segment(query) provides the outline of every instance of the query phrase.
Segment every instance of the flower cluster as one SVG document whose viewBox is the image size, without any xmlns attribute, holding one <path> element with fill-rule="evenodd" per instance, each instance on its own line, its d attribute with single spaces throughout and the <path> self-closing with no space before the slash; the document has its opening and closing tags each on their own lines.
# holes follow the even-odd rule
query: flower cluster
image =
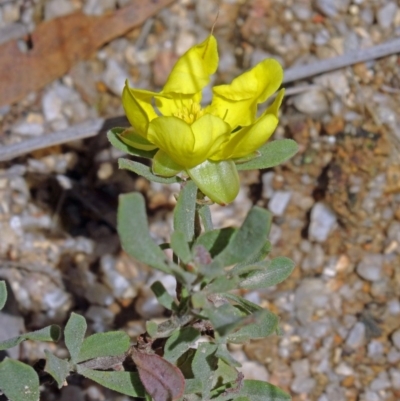
<svg viewBox="0 0 400 401">
<path fill-rule="evenodd" d="M 211 75 L 215 73 L 218 64 L 217 40 L 211 35 L 203 42 L 191 48 L 177 61 L 162 91 L 158 93 L 146 90 L 130 88 L 127 83 L 123 91 L 122 100 L 125 111 L 132 128 L 122 133 L 121 140 L 135 148 L 145 150 L 157 150 L 153 160 L 153 174 L 168 177 L 185 172 L 210 199 L 221 204 L 229 203 L 235 198 L 239 190 L 239 179 L 235 163 L 242 158 L 250 156 L 270 138 L 278 123 L 278 112 L 285 90 L 280 90 L 272 104 L 257 118 L 257 105 L 265 101 L 279 89 L 283 78 L 283 69 L 275 59 L 266 59 L 236 78 L 228 85 L 220 85 L 213 87 L 213 97 L 210 105 L 201 107 L 202 89 L 209 84 Z"/>
</svg>

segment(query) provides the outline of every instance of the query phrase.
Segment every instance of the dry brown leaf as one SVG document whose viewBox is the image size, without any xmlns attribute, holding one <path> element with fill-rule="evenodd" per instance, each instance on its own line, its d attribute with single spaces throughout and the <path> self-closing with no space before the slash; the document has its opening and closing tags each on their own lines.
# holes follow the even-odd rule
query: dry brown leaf
<svg viewBox="0 0 400 401">
<path fill-rule="evenodd" d="M 111 13 L 99 17 L 86 15 L 81 12 L 75 13 L 40 24 L 29 39 L 32 48 L 25 53 L 20 50 L 17 39 L 0 45 L 0 107 L 20 100 L 30 92 L 35 91 L 63 75 L 79 60 L 87 58 L 97 49 L 109 41 L 142 24 L 145 20 L 175 1 L 173 0 L 133 0 L 130 5 Z"/>
</svg>

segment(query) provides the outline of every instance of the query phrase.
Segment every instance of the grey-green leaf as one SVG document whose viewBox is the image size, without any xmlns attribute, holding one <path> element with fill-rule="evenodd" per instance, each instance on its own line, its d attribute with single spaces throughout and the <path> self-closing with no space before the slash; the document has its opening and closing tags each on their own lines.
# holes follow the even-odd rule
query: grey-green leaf
<svg viewBox="0 0 400 401">
<path fill-rule="evenodd" d="M 200 336 L 200 332 L 196 329 L 189 326 L 175 331 L 168 339 L 165 345 L 164 350 L 164 359 L 165 359 L 173 363 L 175 363 L 181 355 L 183 355 Z"/>
<path fill-rule="evenodd" d="M 211 214 L 210 209 L 208 205 L 204 204 L 205 205 L 197 205 L 197 210 L 202 223 L 203 223 L 204 228 L 205 232 L 213 230 L 213 226 Z"/>
<path fill-rule="evenodd" d="M 244 380 L 242 388 L 240 392 L 240 396 L 246 396 L 252 401 L 290 401 L 291 399 L 290 395 L 289 395 L 277 387 L 269 383 L 261 381 L 255 380 Z"/>
<path fill-rule="evenodd" d="M 233 307 L 232 305 L 227 303 L 228 304 L 224 304 L 217 308 L 207 309 L 206 312 L 208 318 L 212 324 L 215 331 L 221 336 L 225 336 L 233 330 L 242 324 L 245 314 L 241 312 L 238 308 Z"/>
<path fill-rule="evenodd" d="M 86 361 L 94 358 L 112 356 L 116 356 L 124 354 L 128 349 L 130 345 L 130 339 L 127 333 L 120 331 L 112 331 L 110 332 L 93 334 L 85 339 L 82 344 L 76 363 Z"/>
<path fill-rule="evenodd" d="M 9 400 L 16 401 L 39 401 L 39 379 L 37 374 L 33 368 L 19 361 L 18 361 L 7 358 L 0 363 L 0 388 Z"/>
<path fill-rule="evenodd" d="M 7 289 L 5 281 L 0 280 L 0 310 L 2 310 L 6 302 L 7 298 Z"/>
<path fill-rule="evenodd" d="M 118 213 L 118 231 L 121 241 L 123 249 L 131 256 L 144 263 L 166 273 L 172 273 L 167 263 L 165 255 L 152 239 L 149 233 L 148 225 L 146 215 L 145 203 L 142 195 L 138 193 L 132 193 L 130 194 L 120 195 Z"/>
<path fill-rule="evenodd" d="M 149 167 L 141 163 L 134 161 L 122 158 L 118 159 L 118 165 L 120 169 L 126 169 L 146 178 L 150 181 L 166 184 L 176 183 L 178 182 L 182 182 L 182 179 L 176 176 L 172 177 L 164 177 L 158 176 L 152 173 Z"/>
<path fill-rule="evenodd" d="M 182 232 L 186 241 L 187 242 L 191 242 L 194 237 L 194 220 L 196 207 L 197 185 L 192 181 L 188 181 L 183 187 L 179 195 L 177 203 L 175 207 L 174 214 L 174 230 Z"/>
<path fill-rule="evenodd" d="M 196 240 L 193 246 L 193 250 L 197 246 L 202 246 L 209 252 L 212 257 L 214 257 L 224 250 L 232 239 L 237 231 L 237 229 L 230 227 L 208 231 L 199 236 Z"/>
<path fill-rule="evenodd" d="M 107 137 L 110 142 L 113 146 L 119 150 L 128 154 L 145 158 L 153 158 L 153 157 L 157 151 L 157 149 L 151 151 L 147 151 L 135 148 L 128 145 L 121 141 L 117 134 L 120 134 L 127 129 L 123 128 L 115 127 L 117 128 L 113 128 L 107 132 Z"/>
<path fill-rule="evenodd" d="M 21 335 L 4 341 L 0 343 L 0 350 L 3 350 L 11 348 L 17 345 L 26 340 L 39 341 L 49 342 L 52 341 L 58 341 L 61 335 L 61 328 L 57 325 L 51 325 L 39 330 Z"/>
<path fill-rule="evenodd" d="M 184 234 L 180 231 L 174 231 L 171 236 L 171 244 L 170 242 L 171 247 L 174 252 L 179 258 L 183 263 L 187 264 L 192 260 L 192 256 L 188 243 Z"/>
<path fill-rule="evenodd" d="M 64 332 L 65 343 L 68 350 L 70 354 L 72 362 L 77 363 L 81 347 L 83 342 L 87 327 L 86 321 L 84 317 L 76 313 L 72 312 L 70 317 L 66 325 Z"/>
<path fill-rule="evenodd" d="M 85 368 L 78 365 L 78 372 L 84 376 L 100 384 L 105 387 L 123 394 L 133 397 L 137 397 L 144 398 L 145 394 L 144 388 L 140 380 L 137 372 L 128 372 L 120 371 L 114 372 L 102 371 L 98 371 Z"/>
<path fill-rule="evenodd" d="M 289 139 L 282 139 L 268 142 L 259 149 L 260 156 L 253 159 L 247 162 L 238 164 L 236 165 L 238 170 L 243 170 L 264 169 L 273 167 L 278 165 L 286 161 L 295 155 L 298 151 L 298 147 L 297 143 L 293 140 Z"/>
<path fill-rule="evenodd" d="M 236 331 L 228 335 L 228 342 L 239 343 L 247 342 L 251 339 L 255 339 L 264 338 L 271 334 L 275 332 L 278 326 L 278 317 L 274 314 L 266 310 L 261 310 L 245 318 L 247 322 L 248 319 L 248 323 L 243 325 Z"/>
<path fill-rule="evenodd" d="M 262 208 L 256 206 L 251 209 L 242 225 L 222 252 L 217 255 L 216 260 L 221 261 L 224 266 L 228 266 L 248 260 L 249 256 L 259 253 L 265 244 L 272 220 L 272 216 L 270 212 Z"/>
<path fill-rule="evenodd" d="M 291 259 L 284 257 L 277 257 L 269 263 L 265 263 L 265 269 L 256 269 L 242 276 L 239 284 L 240 288 L 246 289 L 253 290 L 270 287 L 282 282 L 291 274 L 295 266 L 293 261 Z M 257 266 L 261 265 L 259 263 Z"/>
<path fill-rule="evenodd" d="M 159 303 L 167 309 L 170 310 L 176 310 L 177 306 L 175 301 L 173 297 L 171 296 L 163 285 L 160 281 L 155 281 L 151 286 L 151 288 L 157 299 Z"/>
<path fill-rule="evenodd" d="M 45 350 L 46 360 L 45 371 L 51 375 L 56 381 L 58 385 L 58 388 L 62 388 L 64 384 L 66 379 L 68 376 L 71 369 L 71 366 L 69 362 L 65 360 L 59 358 L 47 350 Z"/>
</svg>

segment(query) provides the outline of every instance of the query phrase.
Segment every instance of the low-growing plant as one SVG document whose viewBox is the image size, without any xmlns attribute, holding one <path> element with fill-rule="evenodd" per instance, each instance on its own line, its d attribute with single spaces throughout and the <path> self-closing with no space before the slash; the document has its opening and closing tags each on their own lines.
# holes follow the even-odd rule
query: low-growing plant
<svg viewBox="0 0 400 401">
<path fill-rule="evenodd" d="M 171 295 L 159 280 L 150 286 L 158 301 L 169 313 L 170 317 L 161 323 L 146 321 L 146 332 L 137 338 L 134 344 L 124 331 L 115 331 L 93 334 L 85 338 L 87 326 L 84 316 L 72 313 L 64 329 L 64 340 L 69 353 L 69 359 L 61 359 L 46 350 L 44 372 L 55 380 L 59 388 L 67 384 L 68 375 L 79 374 L 115 391 L 137 398 L 158 401 L 184 400 L 189 401 L 269 401 L 290 400 L 290 396 L 267 382 L 245 379 L 239 369 L 240 365 L 229 352 L 228 344 L 240 344 L 279 332 L 278 316 L 241 296 L 249 290 L 257 290 L 276 285 L 288 277 L 294 268 L 293 262 L 286 257 L 268 258 L 272 246 L 268 239 L 272 217 L 268 210 L 255 206 L 250 210 L 241 227 L 214 229 L 209 206 L 211 201 L 224 205 L 235 199 L 239 190 L 239 171 L 273 167 L 287 160 L 297 152 L 297 144 L 293 140 L 283 139 L 266 143 L 278 123 L 278 111 L 283 95 L 283 89 L 278 93 L 274 101 L 260 117 L 256 117 L 257 104 L 263 102 L 278 89 L 282 81 L 282 69 L 275 60 L 265 60 L 227 85 L 215 86 L 212 104 L 204 109 L 200 108 L 201 92 L 217 68 L 218 57 L 216 39 L 211 35 L 202 43 L 193 47 L 179 59 L 162 91 L 158 93 L 125 87 L 123 94 L 123 104 L 132 128 L 115 128 L 107 133 L 112 145 L 130 155 L 152 160 L 152 166 L 123 158 L 119 160 L 119 166 L 159 183 L 179 183 L 181 190 L 177 198 L 173 221 L 174 229 L 169 242 L 158 246 L 149 234 L 144 197 L 138 193 L 120 195 L 118 215 L 118 230 L 123 248 L 131 257 L 176 278 L 176 293 Z M 40 377 L 32 367 L 20 361 L 7 358 L 0 363 L 0 388 L 11 401 L 38 401 Z M 0 350 L 8 349 L 25 340 L 56 341 L 61 337 L 61 327 L 54 325 L 1 342 Z M 7 295 L 5 283 L 0 281 L 0 310 L 4 305 Z M 167 248 L 172 250 L 172 259 L 164 252 Z"/>
</svg>

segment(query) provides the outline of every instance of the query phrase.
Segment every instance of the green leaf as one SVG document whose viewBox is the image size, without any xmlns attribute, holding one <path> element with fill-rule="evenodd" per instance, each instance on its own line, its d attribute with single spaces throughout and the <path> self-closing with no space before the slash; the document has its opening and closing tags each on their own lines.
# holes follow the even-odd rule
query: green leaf
<svg viewBox="0 0 400 401">
<path fill-rule="evenodd" d="M 208 231 L 199 236 L 194 243 L 193 248 L 194 248 L 200 245 L 204 247 L 210 254 L 213 258 L 224 250 L 232 239 L 234 235 L 238 230 L 230 227 Z"/>
<path fill-rule="evenodd" d="M 174 212 L 174 230 L 182 232 L 187 243 L 188 242 L 192 242 L 194 235 L 194 220 L 196 207 L 197 185 L 192 181 L 188 181 L 184 186 L 181 192 L 180 192 Z"/>
<path fill-rule="evenodd" d="M 291 399 L 290 395 L 289 395 L 277 387 L 273 385 L 266 382 L 255 380 L 244 380 L 243 385 L 240 391 L 240 396 L 248 397 L 252 401 L 290 401 Z"/>
<path fill-rule="evenodd" d="M 188 264 L 192 259 L 192 255 L 187 241 L 184 234 L 182 232 L 178 231 L 174 231 L 172 234 L 171 239 L 171 247 L 174 252 L 184 264 Z"/>
<path fill-rule="evenodd" d="M 241 367 L 242 365 L 238 361 L 234 359 L 228 350 L 226 344 L 219 344 L 215 356 L 220 359 L 222 360 L 227 364 L 234 367 Z"/>
<path fill-rule="evenodd" d="M 198 379 L 195 378 L 185 379 L 185 394 L 201 393 L 202 389 L 202 382 Z"/>
<path fill-rule="evenodd" d="M 170 274 L 171 270 L 167 263 L 165 254 L 155 243 L 150 236 L 146 216 L 146 212 L 144 200 L 142 195 L 138 193 L 132 193 L 130 194 L 120 195 L 118 214 L 118 231 L 121 241 L 123 249 L 131 256 L 148 265 L 164 272 Z"/>
<path fill-rule="evenodd" d="M 164 350 L 164 358 L 170 362 L 175 363 L 181 355 L 183 355 L 194 343 L 200 336 L 200 332 L 196 329 L 189 326 L 175 331 L 168 339 L 165 345 Z"/>
<path fill-rule="evenodd" d="M 144 398 L 145 394 L 145 391 L 137 372 L 131 372 L 119 371 L 113 372 L 103 371 L 99 371 L 88 369 L 78 365 L 77 369 L 78 373 L 84 376 L 105 387 L 123 394 L 133 397 L 137 397 Z"/>
<path fill-rule="evenodd" d="M 266 240 L 266 241 L 261 250 L 252 255 L 249 256 L 245 261 L 234 266 L 234 268 L 230 270 L 230 274 L 232 274 L 242 268 L 249 265 L 255 264 L 261 261 L 263 261 L 270 252 L 272 247 L 270 241 Z"/>
<path fill-rule="evenodd" d="M 238 309 L 230 304 L 224 304 L 216 308 L 205 309 L 208 318 L 212 324 L 215 331 L 221 336 L 225 336 L 233 330 L 242 324 L 245 314 Z"/>
<path fill-rule="evenodd" d="M 154 337 L 157 335 L 158 331 L 158 325 L 156 322 L 152 321 L 147 321 L 146 324 L 146 330 L 150 337 Z"/>
<path fill-rule="evenodd" d="M 236 197 L 240 188 L 239 176 L 234 162 L 230 160 L 215 162 L 206 160 L 205 162 L 192 168 L 187 170 L 187 172 L 190 177 L 196 184 L 201 191 L 213 201 L 221 205 L 225 205 L 233 201 Z"/>
<path fill-rule="evenodd" d="M 48 342 L 53 341 L 55 342 L 59 340 L 61 335 L 61 328 L 57 325 L 51 325 L 39 330 L 32 332 L 28 333 L 0 342 L 0 351 L 11 348 L 17 345 L 26 340 L 39 341 Z"/>
<path fill-rule="evenodd" d="M 145 158 L 152 158 L 158 150 L 147 151 L 135 148 L 124 143 L 120 139 L 119 135 L 127 129 L 125 128 L 120 128 L 116 127 L 118 128 L 113 128 L 107 132 L 107 137 L 110 142 L 113 146 L 119 150 L 128 154 Z"/>
<path fill-rule="evenodd" d="M 157 299 L 160 305 L 169 310 L 171 310 L 176 311 L 177 307 L 176 303 L 174 299 L 168 292 L 160 281 L 155 281 L 151 286 L 151 288 Z"/>
<path fill-rule="evenodd" d="M 250 315 L 243 319 L 242 323 L 242 327 L 238 330 L 234 332 L 229 334 L 227 338 L 229 342 L 237 343 L 241 343 L 249 341 L 251 339 L 255 339 L 264 338 L 275 332 L 278 326 L 279 318 L 274 314 L 266 310 L 261 310 Z"/>
<path fill-rule="evenodd" d="M 18 361 L 7 358 L 0 363 L 0 388 L 9 400 L 16 401 L 39 401 L 39 379 L 37 374 L 33 368 L 19 361 Z"/>
<path fill-rule="evenodd" d="M 78 363 L 89 360 L 94 358 L 112 356 L 117 356 L 125 353 L 128 349 L 130 345 L 130 338 L 125 332 L 119 331 L 112 331 L 110 332 L 93 334 L 85 339 L 82 344 L 76 363 Z"/>
<path fill-rule="evenodd" d="M 213 343 L 202 342 L 198 346 L 198 348 L 193 359 L 192 366 L 192 370 L 196 379 L 202 383 L 202 392 L 203 400 L 208 400 L 211 389 L 212 388 L 214 373 L 218 366 L 218 360 L 215 355 L 217 349 L 217 345 Z"/>
<path fill-rule="evenodd" d="M 219 296 L 223 299 L 229 300 L 234 302 L 250 313 L 251 313 L 263 310 L 263 308 L 258 305 L 239 296 L 229 293 L 220 293 Z"/>
<path fill-rule="evenodd" d="M 196 205 L 199 216 L 206 232 L 213 230 L 213 226 L 211 214 L 209 206 L 205 204 L 201 205 L 198 204 Z"/>
<path fill-rule="evenodd" d="M 68 377 L 69 373 L 72 369 L 72 368 L 69 362 L 65 360 L 59 358 L 47 350 L 45 350 L 46 360 L 45 371 L 51 375 L 56 381 L 60 390 L 63 386 L 67 377 Z"/>
<path fill-rule="evenodd" d="M 239 281 L 239 278 L 235 276 L 233 277 L 228 277 L 225 275 L 223 275 L 216 278 L 204 288 L 204 291 L 211 294 L 229 291 L 236 288 Z"/>
<path fill-rule="evenodd" d="M 65 343 L 68 350 L 70 354 L 72 362 L 76 363 L 78 360 L 81 347 L 84 340 L 85 332 L 86 334 L 87 324 L 85 318 L 82 316 L 73 312 L 72 312 L 70 317 L 66 325 L 64 332 Z"/>
<path fill-rule="evenodd" d="M 273 167 L 283 163 L 295 155 L 298 151 L 298 146 L 296 142 L 290 139 L 282 139 L 268 142 L 257 150 L 261 155 L 247 162 L 238 164 L 236 166 L 238 170 L 243 170 L 264 169 Z"/>
<path fill-rule="evenodd" d="M 176 176 L 172 177 L 164 177 L 158 176 L 152 173 L 149 167 L 141 163 L 134 161 L 122 158 L 118 159 L 118 166 L 122 169 L 126 169 L 144 177 L 150 181 L 166 184 L 176 183 L 178 182 L 182 182 L 182 179 Z"/>
<path fill-rule="evenodd" d="M 259 207 L 255 206 L 250 211 L 241 227 L 231 239 L 229 243 L 221 253 L 219 253 L 215 259 L 222 262 L 223 266 L 228 266 L 245 261 L 246 259 L 262 250 L 265 244 L 271 223 L 272 217 L 271 213 L 266 210 Z"/>
<path fill-rule="evenodd" d="M 278 257 L 269 262 L 260 262 L 257 266 L 263 265 L 264 268 L 260 269 L 256 269 L 242 276 L 239 285 L 240 288 L 253 290 L 270 287 L 282 282 L 291 274 L 295 266 L 293 261 L 285 257 Z"/>
<path fill-rule="evenodd" d="M 1 311 L 4 307 L 7 299 L 7 289 L 5 281 L 0 280 L 0 309 Z"/>
</svg>

